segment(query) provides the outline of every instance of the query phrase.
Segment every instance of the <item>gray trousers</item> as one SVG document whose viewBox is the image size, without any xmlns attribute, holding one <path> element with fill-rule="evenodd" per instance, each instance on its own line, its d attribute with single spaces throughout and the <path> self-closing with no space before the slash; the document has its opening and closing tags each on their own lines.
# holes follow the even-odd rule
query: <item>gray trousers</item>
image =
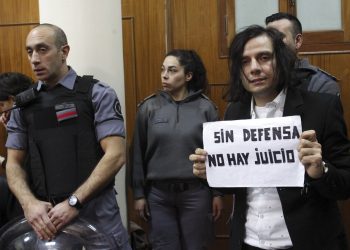
<svg viewBox="0 0 350 250">
<path fill-rule="evenodd" d="M 108 245 L 112 245 L 112 247 L 105 247 L 102 240 L 96 239 L 91 239 L 92 243 L 93 241 L 97 242 L 96 247 L 91 247 L 91 249 L 102 249 L 125 250 L 131 250 L 128 240 L 128 234 L 122 223 L 118 204 L 115 196 L 116 194 L 113 188 L 109 188 L 90 201 L 86 204 L 84 206 L 79 215 L 79 217 L 86 220 L 96 227 L 99 231 L 103 233 L 108 237 L 109 237 L 108 242 L 109 241 Z"/>
<path fill-rule="evenodd" d="M 212 201 L 211 194 L 208 187 L 201 183 L 184 191 L 175 189 L 171 190 L 152 185 L 147 198 L 151 216 L 150 219 L 150 241 L 154 250 L 198 250 L 207 249 L 210 242 L 213 238 L 212 205 Z"/>
</svg>

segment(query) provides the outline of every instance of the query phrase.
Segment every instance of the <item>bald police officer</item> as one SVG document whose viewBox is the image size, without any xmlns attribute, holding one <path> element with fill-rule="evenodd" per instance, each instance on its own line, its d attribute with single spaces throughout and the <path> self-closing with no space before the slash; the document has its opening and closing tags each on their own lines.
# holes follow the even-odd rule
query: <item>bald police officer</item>
<svg viewBox="0 0 350 250">
<path fill-rule="evenodd" d="M 39 81 L 35 88 L 36 98 L 23 108 L 13 111 L 8 126 L 8 139 L 6 145 L 8 153 L 7 171 L 9 186 L 18 199 L 24 211 L 25 216 L 41 240 L 50 240 L 65 226 L 78 217 L 86 219 L 99 230 L 108 236 L 113 245 L 110 249 L 130 249 L 127 232 L 122 225 L 114 189 L 114 177 L 125 163 L 124 124 L 117 95 L 114 90 L 103 83 L 88 77 L 79 77 L 73 69 L 67 65 L 66 59 L 70 50 L 65 33 L 57 26 L 50 24 L 41 24 L 30 31 L 27 37 L 26 46 L 28 57 L 33 71 Z M 23 160 L 27 153 L 30 157 L 30 168 L 27 172 L 23 168 Z"/>
</svg>

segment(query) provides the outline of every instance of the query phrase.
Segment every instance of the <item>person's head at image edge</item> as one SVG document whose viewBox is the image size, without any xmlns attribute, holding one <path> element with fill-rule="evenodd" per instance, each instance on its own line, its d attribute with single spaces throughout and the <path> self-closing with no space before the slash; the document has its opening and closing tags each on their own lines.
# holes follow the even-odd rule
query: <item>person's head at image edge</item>
<svg viewBox="0 0 350 250">
<path fill-rule="evenodd" d="M 13 107 L 16 95 L 24 91 L 30 87 L 33 83 L 33 80 L 29 77 L 21 73 L 17 72 L 6 72 L 0 74 L 0 112 L 6 111 L 7 110 Z"/>
</svg>

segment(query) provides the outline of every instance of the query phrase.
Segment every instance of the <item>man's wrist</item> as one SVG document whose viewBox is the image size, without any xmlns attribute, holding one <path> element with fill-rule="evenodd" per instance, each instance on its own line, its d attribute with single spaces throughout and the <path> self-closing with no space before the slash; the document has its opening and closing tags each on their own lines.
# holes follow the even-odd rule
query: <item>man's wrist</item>
<svg viewBox="0 0 350 250">
<path fill-rule="evenodd" d="M 73 195 L 69 196 L 68 200 L 68 204 L 72 207 L 74 207 L 79 210 L 83 207 L 77 196 L 75 194 L 71 194 Z"/>
</svg>

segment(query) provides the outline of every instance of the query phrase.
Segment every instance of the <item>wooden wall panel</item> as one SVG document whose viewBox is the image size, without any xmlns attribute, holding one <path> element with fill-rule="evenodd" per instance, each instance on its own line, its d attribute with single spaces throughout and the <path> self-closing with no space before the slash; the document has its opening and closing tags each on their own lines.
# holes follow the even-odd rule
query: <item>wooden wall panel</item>
<svg viewBox="0 0 350 250">
<path fill-rule="evenodd" d="M 123 55 L 124 63 L 127 67 L 124 68 L 125 95 L 125 100 L 127 109 L 125 114 L 128 119 L 135 120 L 136 110 L 137 109 L 136 90 L 137 85 L 136 82 L 136 66 L 135 49 L 134 26 L 134 17 L 124 17 L 122 22 L 123 36 Z M 128 123 L 127 126 L 126 131 L 133 131 L 134 123 Z M 128 134 L 127 132 L 127 136 L 131 136 Z"/>
<path fill-rule="evenodd" d="M 344 21 L 343 22 L 344 38 L 345 39 L 343 40 L 350 41 L 350 1 L 346 0 L 342 0 L 342 5 L 343 13 L 342 13 Z"/>
<path fill-rule="evenodd" d="M 137 107 L 136 90 L 137 85 L 136 82 L 136 71 L 135 48 L 135 34 L 134 17 L 123 17 L 122 27 L 123 29 L 123 50 L 124 66 L 125 64 L 124 71 L 125 92 L 126 114 L 125 113 L 126 120 L 126 133 L 127 147 L 129 149 L 132 135 L 130 131 L 134 130 L 134 122 L 129 122 L 130 120 L 134 121 L 135 119 Z M 145 225 L 133 212 L 133 203 L 131 198 L 132 196 L 132 192 L 130 184 L 130 169 L 127 161 L 126 176 L 126 185 L 128 201 L 128 206 L 127 215 L 128 221 L 132 221 L 144 227 Z"/>
<path fill-rule="evenodd" d="M 219 58 L 219 46 L 218 38 L 219 40 L 218 27 L 218 15 L 217 2 L 210 0 L 203 0 L 199 1 L 195 0 L 188 0 L 184 1 L 172 1 L 172 35 L 174 48 L 179 48 L 192 49 L 196 50 L 203 60 L 207 69 L 209 82 L 213 84 L 226 82 L 228 76 L 227 69 L 227 60 Z"/>
<path fill-rule="evenodd" d="M 4 145 L 5 145 L 6 140 L 7 136 L 6 129 L 1 124 L 0 129 L 0 141 L 1 145 L 0 150 L 0 154 L 1 156 L 5 156 L 6 154 L 6 149 Z M 4 174 L 3 169 L 0 168 L 0 175 Z"/>
<path fill-rule="evenodd" d="M 348 133 L 350 136 L 350 54 L 320 54 L 318 55 L 308 55 L 307 57 L 312 64 L 317 66 L 325 70 L 331 74 L 337 77 L 341 90 L 341 98 L 344 109 L 344 116 L 347 123 L 348 129 Z"/>
<path fill-rule="evenodd" d="M 137 105 L 140 101 L 160 88 L 160 70 L 166 50 L 165 27 L 165 1 L 161 0 L 151 0 L 145 1 L 133 0 L 123 1 L 122 2 L 123 30 L 123 41 L 124 59 L 125 79 L 126 113 L 127 145 L 129 147 L 131 142 L 135 120 Z M 129 186 L 127 191 L 128 199 L 128 219 L 136 223 L 146 229 L 147 224 L 140 219 L 138 215 L 134 212 L 132 192 Z M 130 175 L 130 170 L 127 163 L 127 175 Z M 131 176 L 126 176 L 128 182 Z"/>
<path fill-rule="evenodd" d="M 0 0 L 0 25 L 15 25 L 26 24 L 30 23 L 34 24 L 39 22 L 39 7 L 38 0 Z"/>
<path fill-rule="evenodd" d="M 123 17 L 134 17 L 135 52 L 136 68 L 137 68 L 136 75 L 137 86 L 136 95 L 137 102 L 141 101 L 144 98 L 152 93 L 160 87 L 160 69 L 165 53 L 165 5 L 165 1 L 155 0 L 142 1 L 132 0 L 124 1 L 122 3 L 122 13 Z"/>
<path fill-rule="evenodd" d="M 227 102 L 222 98 L 224 94 L 227 89 L 228 84 L 210 84 L 209 87 L 209 91 L 208 96 L 214 101 L 215 101 L 216 106 L 217 106 L 220 117 L 223 118 L 225 110 L 226 110 Z"/>
<path fill-rule="evenodd" d="M 26 37 L 28 33 L 35 25 L 21 25 L 17 26 L 0 26 L 0 72 L 13 71 L 17 71 L 28 75 L 33 77 L 33 74 L 29 64 L 25 48 L 25 43 Z"/>
</svg>

